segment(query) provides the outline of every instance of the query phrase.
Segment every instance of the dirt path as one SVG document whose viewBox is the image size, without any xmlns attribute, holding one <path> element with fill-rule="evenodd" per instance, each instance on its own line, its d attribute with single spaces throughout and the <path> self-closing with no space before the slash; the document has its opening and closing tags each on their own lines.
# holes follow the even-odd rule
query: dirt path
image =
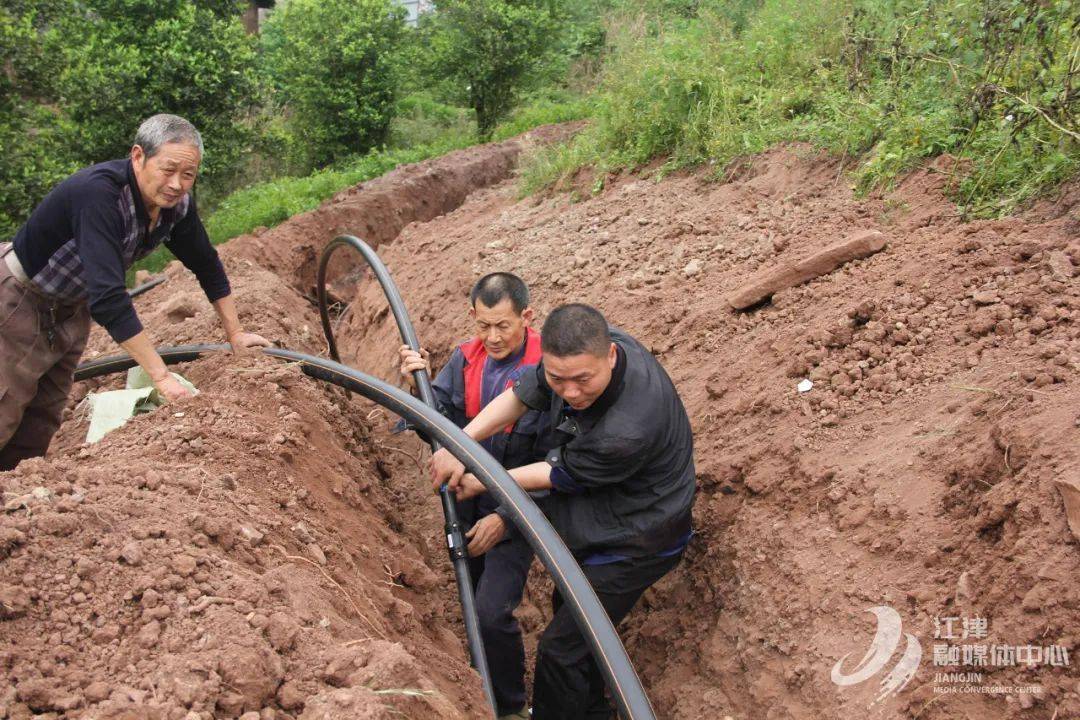
<svg viewBox="0 0 1080 720">
<path fill-rule="evenodd" d="M 947 165 L 917 173 L 886 197 L 854 198 L 836 161 L 800 147 L 780 148 L 755 159 L 724 184 L 691 173 L 655 183 L 627 178 L 578 204 L 564 196 L 518 201 L 508 173 L 521 146 L 484 147 L 397 171 L 276 228 L 232 242 L 222 252 L 248 327 L 297 350 L 325 351 L 308 293 L 318 249 L 336 232 L 368 233 L 395 274 L 421 336 L 439 362 L 469 330 L 464 311 L 468 288 L 482 272 L 504 268 L 529 281 L 540 316 L 563 301 L 584 299 L 651 346 L 678 384 L 694 423 L 699 481 L 695 537 L 683 566 L 646 596 L 624 627 L 627 643 L 662 718 L 1069 718 L 1080 714 L 1074 654 L 1080 639 L 1079 555 L 1056 481 L 1079 483 L 1080 227 L 1068 198 L 1015 219 L 961 223 L 941 192 Z M 51 455 L 0 477 L 8 510 L 0 516 L 0 677 L 0 717 L 209 718 L 481 717 L 483 697 L 465 659 L 452 581 L 440 537 L 441 517 L 418 472 L 423 450 L 416 439 L 390 434 L 387 414 L 265 359 L 219 357 L 185 366 L 202 396 L 133 421 L 95 446 L 82 446 L 81 387 Z M 980 685 L 1039 685 L 1041 695 L 940 694 L 935 672 L 973 669 L 935 666 L 935 645 L 974 643 L 1067 648 L 1069 666 L 986 667 Z M 873 606 L 893 607 L 922 647 L 923 661 L 908 687 L 867 711 L 885 671 L 865 683 L 839 688 L 829 677 L 835 663 L 851 674 L 874 636 Z M 374 282 L 363 282 L 341 261 L 334 290 L 353 303 L 339 336 L 345 362 L 392 379 L 396 334 Z M 736 313 L 726 299 L 753 274 L 799 260 L 866 229 L 885 233 L 886 249 L 775 296 L 760 309 Z M 162 344 L 221 340 L 194 280 L 174 267 L 170 281 L 137 301 L 141 317 Z M 948 617 L 988 619 L 986 639 L 934 639 Z M 536 572 L 521 618 L 530 634 L 543 626 L 545 583 Z M 95 330 L 89 354 L 114 351 L 105 334 Z"/>
</svg>

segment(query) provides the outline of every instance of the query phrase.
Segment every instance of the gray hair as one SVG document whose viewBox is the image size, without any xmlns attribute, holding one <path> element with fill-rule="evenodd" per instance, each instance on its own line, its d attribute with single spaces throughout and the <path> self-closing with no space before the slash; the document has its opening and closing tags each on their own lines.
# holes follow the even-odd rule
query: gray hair
<svg viewBox="0 0 1080 720">
<path fill-rule="evenodd" d="M 203 143 L 201 135 L 197 129 L 187 120 L 178 116 L 170 114 L 157 114 L 145 120 L 139 127 L 133 143 L 143 149 L 146 158 L 151 158 L 157 153 L 162 145 L 169 143 L 184 143 L 192 145 L 198 149 L 200 157 L 203 153 Z"/>
</svg>

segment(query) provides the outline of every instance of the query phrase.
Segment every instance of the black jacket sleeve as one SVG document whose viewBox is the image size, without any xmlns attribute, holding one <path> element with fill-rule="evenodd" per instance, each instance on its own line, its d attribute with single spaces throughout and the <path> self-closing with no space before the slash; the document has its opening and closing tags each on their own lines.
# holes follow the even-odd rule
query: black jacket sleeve
<svg viewBox="0 0 1080 720">
<path fill-rule="evenodd" d="M 188 213 L 173 227 L 170 239 L 164 243 L 169 249 L 196 277 L 209 301 L 213 302 L 231 294 L 231 287 L 220 259 L 210 240 L 196 209 L 194 198 L 192 196 Z"/>
<path fill-rule="evenodd" d="M 123 343 L 143 330 L 125 286 L 125 270 L 122 249 L 125 227 L 118 205 L 118 195 L 113 191 L 102 188 L 102 192 L 89 192 L 80 196 L 73 204 L 74 231 L 76 248 L 83 267 L 91 317 L 104 328 L 117 343 Z"/>
<path fill-rule="evenodd" d="M 519 379 L 514 383 L 513 390 L 516 397 L 529 408 L 543 412 L 547 411 L 551 408 L 552 391 L 546 380 L 542 361 L 533 369 L 523 373 Z"/>
</svg>

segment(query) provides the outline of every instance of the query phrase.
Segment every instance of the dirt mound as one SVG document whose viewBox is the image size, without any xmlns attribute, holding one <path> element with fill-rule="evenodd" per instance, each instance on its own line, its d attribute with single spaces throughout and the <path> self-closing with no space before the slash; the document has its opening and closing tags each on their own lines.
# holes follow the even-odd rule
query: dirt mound
<svg viewBox="0 0 1080 720">
<path fill-rule="evenodd" d="M 986 618 L 985 644 L 1077 649 L 1080 511 L 1078 219 L 1069 192 L 1020 218 L 963 223 L 942 194 L 947 161 L 914 174 L 888 195 L 854 198 L 838 161 L 796 145 L 742 163 L 723 184 L 691 172 L 656 182 L 626 176 L 583 203 L 561 196 L 518 201 L 508 174 L 519 147 L 497 144 L 396 171 L 277 228 L 232 242 L 223 252 L 246 326 L 288 347 L 321 354 L 326 350 L 308 294 L 319 248 L 340 231 L 365 235 L 381 250 L 437 363 L 471 330 L 464 311 L 471 282 L 486 270 L 515 270 L 530 283 L 540 316 L 567 299 L 592 302 L 654 349 L 681 390 L 695 427 L 699 481 L 695 536 L 682 567 L 650 592 L 624 626 L 628 646 L 662 718 L 811 718 L 853 716 L 929 718 L 1064 718 L 1080 714 L 1080 692 L 1071 663 L 979 666 L 983 686 L 1039 685 L 1042 694 L 941 693 L 937 671 L 970 670 L 937 663 L 941 629 L 961 619 Z M 0 718 L 289 718 L 478 717 L 486 714 L 478 681 L 467 665 L 438 507 L 423 479 L 420 441 L 390 434 L 387 413 L 262 357 L 217 356 L 181 367 L 203 394 L 130 422 L 97 445 L 83 446 L 85 392 L 122 383 L 113 377 L 79 385 L 51 454 L 0 476 Z M 840 687 L 830 678 L 837 663 L 849 674 L 875 633 L 869 607 L 890 606 L 921 644 L 923 659 L 909 687 L 867 711 L 878 682 Z M 354 300 L 338 335 L 345 362 L 394 380 L 397 336 L 380 291 L 342 261 L 334 280 L 338 296 Z M 172 267 L 169 282 L 136 300 L 149 332 L 162 344 L 222 341 L 211 311 L 190 275 Z M 775 294 L 751 312 L 734 312 L 727 300 L 749 277 L 802 260 L 865 230 L 883 233 L 885 249 Z M 548 584 L 535 571 L 520 615 L 528 633 L 542 628 Z M 87 356 L 116 351 L 103 332 L 94 330 Z"/>
<path fill-rule="evenodd" d="M 415 512 L 394 480 L 408 461 L 373 436 L 387 418 L 333 388 L 317 385 L 294 368 L 265 358 L 220 356 L 180 368 L 202 390 L 200 396 L 136 418 L 95 446 L 82 446 L 87 424 L 78 400 L 92 386 L 120 386 L 120 377 L 89 382 L 77 388 L 66 422 L 48 459 L 29 461 L 0 477 L 5 505 L 0 520 L 0 701 L 0 717 L 195 718 L 471 717 L 484 715 L 484 698 L 453 628 L 456 624 L 453 584 L 429 566 L 446 557 L 437 534 L 423 538 L 409 518 Z M 276 276 L 236 259 L 227 265 L 248 327 L 293 348 L 317 351 L 323 343 L 310 333 L 319 324 L 308 303 Z M 171 344 L 220 340 L 211 310 L 191 277 L 181 273 L 136 302 L 155 340 Z M 90 354 L 114 351 L 105 333 L 94 330 Z"/>
<path fill-rule="evenodd" d="M 878 683 L 840 688 L 829 676 L 838 659 L 865 652 L 875 631 L 870 607 L 890 605 L 921 643 L 924 660 L 909 687 L 873 710 L 883 716 L 932 718 L 1065 717 L 1080 713 L 1080 696 L 1072 667 L 1044 663 L 950 667 L 934 658 L 947 618 L 986 618 L 985 645 L 1064 648 L 1072 656 L 1080 643 L 1080 593 L 1070 580 L 1080 569 L 1077 541 L 1067 525 L 1060 484 L 1079 487 L 1080 255 L 1075 207 L 1048 202 L 1026 217 L 964 223 L 943 195 L 948 159 L 915 173 L 890 193 L 858 199 L 847 184 L 838 160 L 792 145 L 754 158 L 721 184 L 694 172 L 656 182 L 627 177 L 611 184 L 601 195 L 576 203 L 564 196 L 516 202 L 512 182 L 478 192 L 451 215 L 408 228 L 381 252 L 408 302 L 420 334 L 438 364 L 470 329 L 465 312 L 470 284 L 485 271 L 511 270 L 529 281 L 540 317 L 562 301 L 596 303 L 612 320 L 652 346 L 679 386 L 694 423 L 699 480 L 695 537 L 682 568 L 652 591 L 626 625 L 628 645 L 663 717 L 817 718 L 864 714 Z M 734 312 L 726 299 L 756 273 L 806 258 L 839 241 L 870 229 L 888 237 L 885 250 L 773 295 L 770 303 L 750 312 Z M 346 362 L 394 376 L 395 331 L 376 287 L 360 285 L 340 340 Z M 1040 686 L 1038 695 L 951 691 L 933 675 L 975 669 L 986 686 Z M 795 389 L 803 378 L 814 382 L 809 393 Z"/>
</svg>

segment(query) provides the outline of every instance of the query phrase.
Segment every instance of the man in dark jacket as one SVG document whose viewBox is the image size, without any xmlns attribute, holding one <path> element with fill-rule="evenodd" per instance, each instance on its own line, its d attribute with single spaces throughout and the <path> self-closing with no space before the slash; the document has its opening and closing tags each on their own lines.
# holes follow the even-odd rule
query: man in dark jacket
<svg viewBox="0 0 1080 720">
<path fill-rule="evenodd" d="M 471 290 L 469 314 L 476 326 L 476 337 L 459 345 L 433 382 L 433 390 L 442 412 L 460 427 L 464 427 L 490 402 L 526 374 L 533 372 L 541 357 L 541 337 L 530 326 L 533 316 L 526 283 L 511 273 L 492 273 L 481 278 Z M 471 575 L 476 586 L 477 611 L 500 719 L 528 720 L 524 674 L 524 647 L 520 628 L 512 613 L 521 600 L 533 554 L 525 540 L 502 515 L 488 495 L 459 502 L 459 513 L 464 524 L 474 523 L 467 533 Z M 531 410 L 481 443 L 504 467 L 511 468 L 535 462 L 546 455 L 544 414 Z M 417 353 L 404 344 L 399 350 L 402 376 L 412 385 L 414 371 L 429 368 L 426 352 Z"/>
<path fill-rule="evenodd" d="M 690 538 L 695 479 L 691 429 L 684 407 L 667 374 L 648 350 L 624 332 L 609 328 L 601 313 L 588 305 L 568 304 L 553 311 L 542 328 L 543 362 L 490 404 L 463 429 L 475 440 L 486 438 L 530 409 L 547 411 L 554 432 L 553 447 L 543 461 L 510 470 L 511 476 L 527 491 L 551 490 L 540 505 L 577 559 L 614 624 L 620 623 L 644 591 L 677 565 Z M 555 615 L 541 637 L 535 673 L 533 719 L 538 720 L 568 720 L 610 717 L 611 708 L 604 696 L 602 680 L 586 642 L 559 596 L 554 597 Z M 485 488 L 447 451 L 441 450 L 432 457 L 432 479 L 437 485 L 446 480 L 461 499 L 481 495 Z"/>
<path fill-rule="evenodd" d="M 0 245 L 0 470 L 12 469 L 23 458 L 44 455 L 59 425 L 75 370 L 87 340 L 91 317 L 145 369 L 158 391 L 169 401 L 189 394 L 168 371 L 138 319 L 124 283 L 126 269 L 163 242 L 196 277 L 217 312 L 233 350 L 269 345 L 263 337 L 242 330 L 227 276 L 201 222 L 190 194 L 202 156 L 202 138 L 188 121 L 173 115 L 154 115 L 139 127 L 129 158 L 92 165 L 61 182 L 40 202 L 10 244 Z"/>
</svg>

